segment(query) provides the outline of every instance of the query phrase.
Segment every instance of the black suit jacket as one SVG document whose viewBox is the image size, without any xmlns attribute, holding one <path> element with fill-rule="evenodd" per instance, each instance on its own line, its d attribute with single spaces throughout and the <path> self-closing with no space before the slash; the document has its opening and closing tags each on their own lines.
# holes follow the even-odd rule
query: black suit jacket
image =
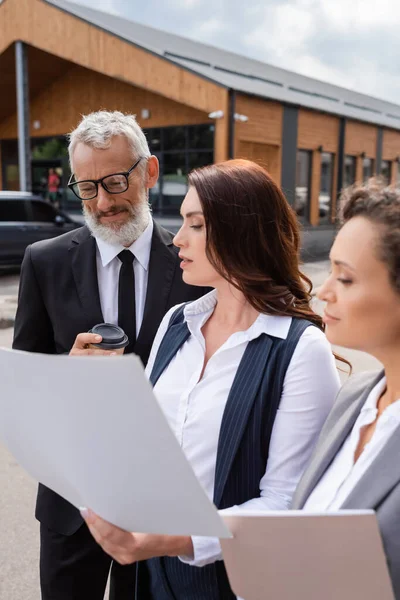
<svg viewBox="0 0 400 600">
<path fill-rule="evenodd" d="M 69 352 L 78 333 L 87 331 L 96 324 L 103 322 L 98 286 L 96 260 L 96 243 L 86 226 L 56 238 L 38 242 L 27 248 L 21 270 L 18 307 L 15 323 L 13 348 L 26 351 L 56 354 Z M 179 303 L 195 299 L 208 292 L 206 288 L 188 286 L 182 280 L 177 250 L 172 243 L 173 235 L 154 222 L 154 228 L 150 255 L 148 285 L 142 325 L 136 342 L 135 351 L 146 365 L 155 334 L 162 319 L 169 308 Z M 69 503 L 46 487 L 39 485 L 35 517 L 49 528 L 64 535 L 71 535 L 83 524 L 79 512 Z"/>
</svg>

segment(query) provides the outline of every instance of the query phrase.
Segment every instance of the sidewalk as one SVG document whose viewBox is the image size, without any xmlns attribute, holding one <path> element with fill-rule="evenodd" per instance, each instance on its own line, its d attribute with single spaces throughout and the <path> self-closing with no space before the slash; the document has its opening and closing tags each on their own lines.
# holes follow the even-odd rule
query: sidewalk
<svg viewBox="0 0 400 600">
<path fill-rule="evenodd" d="M 17 306 L 17 295 L 1 295 L 1 286 L 0 288 L 0 329 L 12 327 L 14 323 Z"/>
</svg>

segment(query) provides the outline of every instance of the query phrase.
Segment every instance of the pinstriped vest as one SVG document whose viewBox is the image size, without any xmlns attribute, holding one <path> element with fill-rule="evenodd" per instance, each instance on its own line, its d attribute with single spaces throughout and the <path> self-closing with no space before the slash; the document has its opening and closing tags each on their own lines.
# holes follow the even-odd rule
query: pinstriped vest
<svg viewBox="0 0 400 600">
<path fill-rule="evenodd" d="M 265 473 L 273 424 L 280 401 L 286 371 L 299 339 L 306 328 L 313 324 L 306 320 L 293 318 L 286 340 L 264 334 L 249 342 L 239 365 L 228 397 L 221 424 L 217 453 L 214 496 L 213 500 L 218 509 L 241 504 L 259 495 L 261 479 Z M 138 564 L 136 600 L 231 600 L 235 598 L 229 584 L 223 561 L 199 568 L 184 564 L 177 558 L 161 557 Z M 190 336 L 190 332 L 184 320 L 184 304 L 174 312 L 157 354 L 150 379 L 154 386 L 175 355 Z"/>
</svg>

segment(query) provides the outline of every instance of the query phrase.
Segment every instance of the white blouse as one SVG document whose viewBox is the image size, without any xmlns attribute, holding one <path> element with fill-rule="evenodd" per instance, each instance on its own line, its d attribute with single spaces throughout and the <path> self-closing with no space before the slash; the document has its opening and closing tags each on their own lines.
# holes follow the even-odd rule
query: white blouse
<svg viewBox="0 0 400 600">
<path fill-rule="evenodd" d="M 377 416 L 377 403 L 386 386 L 386 379 L 384 376 L 370 392 L 351 431 L 341 448 L 305 503 L 304 510 L 315 511 L 338 510 L 388 441 L 400 424 L 400 399 L 388 406 L 382 413 L 377 421 L 375 430 L 370 440 L 365 446 L 356 463 L 354 463 L 354 456 L 359 442 L 361 429 L 374 422 Z"/>
<path fill-rule="evenodd" d="M 208 294 L 185 307 L 184 314 L 191 335 L 172 360 L 155 385 L 155 394 L 181 446 L 197 477 L 211 500 L 214 492 L 214 481 L 219 432 L 226 403 L 233 380 L 248 343 L 264 333 L 283 339 L 287 337 L 292 317 L 272 316 L 261 314 L 247 330 L 234 333 L 215 353 L 208 362 L 202 377 L 199 381 L 204 362 L 205 342 L 201 329 L 214 310 L 217 300 L 216 290 Z M 285 377 L 281 401 L 272 430 L 267 468 L 260 482 L 260 496 L 225 511 L 251 511 L 288 509 L 296 486 L 306 466 L 323 424 L 331 408 L 339 387 L 339 380 L 331 348 L 323 333 L 315 327 L 308 327 L 302 335 L 294 352 Z M 191 565 L 202 566 L 222 558 L 219 540 L 215 538 L 193 537 L 194 559 L 180 558 Z M 177 307 L 173 307 L 163 319 L 154 342 L 146 371 L 150 376 L 158 349 L 166 331 L 171 317 Z"/>
</svg>

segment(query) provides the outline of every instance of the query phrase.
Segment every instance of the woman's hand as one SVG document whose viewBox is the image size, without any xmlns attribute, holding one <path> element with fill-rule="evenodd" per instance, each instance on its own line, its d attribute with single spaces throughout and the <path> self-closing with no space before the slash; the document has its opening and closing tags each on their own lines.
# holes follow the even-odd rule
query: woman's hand
<svg viewBox="0 0 400 600">
<path fill-rule="evenodd" d="M 88 509 L 82 509 L 81 513 L 90 531 L 97 543 L 101 546 L 103 550 L 121 565 L 130 564 L 139 561 L 161 556 L 193 556 L 193 547 L 191 537 L 187 536 L 173 536 L 149 534 L 135 533 L 127 532 L 107 522 Z"/>
</svg>

